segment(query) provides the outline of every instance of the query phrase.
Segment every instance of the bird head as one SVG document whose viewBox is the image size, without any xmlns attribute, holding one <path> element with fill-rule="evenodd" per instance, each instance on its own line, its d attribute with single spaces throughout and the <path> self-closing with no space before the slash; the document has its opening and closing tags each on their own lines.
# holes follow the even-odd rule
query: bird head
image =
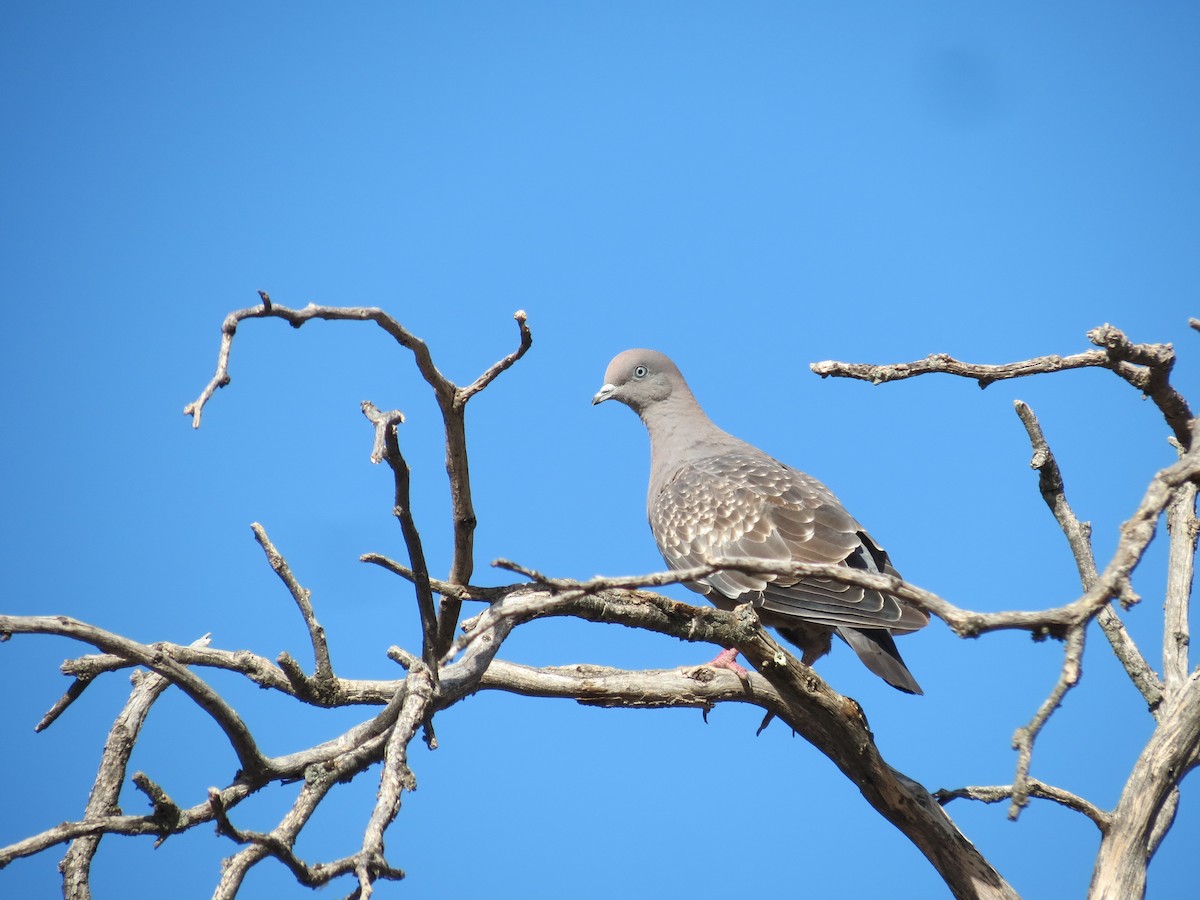
<svg viewBox="0 0 1200 900">
<path fill-rule="evenodd" d="M 610 399 L 623 403 L 640 414 L 652 404 L 666 399 L 679 390 L 687 393 L 687 387 L 679 370 L 669 358 L 660 352 L 646 349 L 630 349 L 619 354 L 610 363 L 605 373 L 603 385 L 592 399 L 593 406 Z"/>
</svg>

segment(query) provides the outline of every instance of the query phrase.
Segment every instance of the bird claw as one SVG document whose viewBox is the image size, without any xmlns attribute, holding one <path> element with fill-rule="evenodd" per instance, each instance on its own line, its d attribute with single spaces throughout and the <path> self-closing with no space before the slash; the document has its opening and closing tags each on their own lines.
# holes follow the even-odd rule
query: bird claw
<svg viewBox="0 0 1200 900">
<path fill-rule="evenodd" d="M 704 665 L 711 668 L 723 668 L 732 671 L 740 677 L 748 676 L 748 670 L 739 664 L 736 660 L 739 654 L 738 650 L 734 648 L 724 649 L 717 657 Z"/>
</svg>

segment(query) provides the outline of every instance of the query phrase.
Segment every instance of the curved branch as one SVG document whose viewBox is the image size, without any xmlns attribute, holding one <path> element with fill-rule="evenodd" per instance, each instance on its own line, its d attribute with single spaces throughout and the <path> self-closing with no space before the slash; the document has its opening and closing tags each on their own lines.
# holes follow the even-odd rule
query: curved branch
<svg viewBox="0 0 1200 900">
<path fill-rule="evenodd" d="M 260 752 L 249 729 L 240 717 L 208 684 L 168 655 L 151 647 L 66 616 L 16 616 L 0 615 L 0 634 L 49 634 L 73 638 L 151 669 L 177 686 L 204 710 L 224 732 L 238 758 L 243 771 L 247 776 L 256 777 L 271 770 L 270 763 Z"/>
<path fill-rule="evenodd" d="M 518 348 L 510 353 L 487 369 L 471 384 L 458 390 L 455 403 L 460 407 L 464 406 L 473 396 L 483 390 L 503 372 L 509 368 L 527 352 L 532 347 L 532 335 L 527 323 L 527 313 L 523 310 L 519 310 L 514 313 L 513 317 L 518 326 L 520 338 Z"/>
</svg>

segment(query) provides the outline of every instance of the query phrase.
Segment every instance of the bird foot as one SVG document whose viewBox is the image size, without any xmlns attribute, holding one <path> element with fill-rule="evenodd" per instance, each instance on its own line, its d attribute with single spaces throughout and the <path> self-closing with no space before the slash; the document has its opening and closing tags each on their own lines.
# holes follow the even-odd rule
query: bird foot
<svg viewBox="0 0 1200 900">
<path fill-rule="evenodd" d="M 736 661 L 739 654 L 737 649 L 733 648 L 729 648 L 724 650 L 713 659 L 704 665 L 711 668 L 723 668 L 732 671 L 740 677 L 748 675 L 748 671 Z"/>
</svg>

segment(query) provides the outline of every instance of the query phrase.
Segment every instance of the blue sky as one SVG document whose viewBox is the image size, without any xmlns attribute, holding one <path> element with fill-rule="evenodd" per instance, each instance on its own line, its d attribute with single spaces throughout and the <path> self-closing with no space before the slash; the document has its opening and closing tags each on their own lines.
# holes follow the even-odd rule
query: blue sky
<svg viewBox="0 0 1200 900">
<path fill-rule="evenodd" d="M 812 376 L 812 360 L 905 361 L 938 351 L 985 363 L 1088 349 L 1085 331 L 1109 320 L 1138 340 L 1177 344 L 1176 383 L 1197 403 L 1200 348 L 1186 316 L 1198 315 L 1200 11 L 1188 4 L 610 3 L 554 4 L 7 4 L 0 14 L 5 352 L 0 358 L 7 538 L 0 547 L 0 602 L 7 613 L 66 613 L 142 640 L 189 642 L 210 631 L 216 646 L 306 658 L 303 625 L 254 544 L 248 524 L 260 520 L 312 594 L 340 675 L 394 677 L 386 647 L 418 645 L 415 603 L 393 578 L 356 560 L 363 552 L 403 553 L 386 470 L 368 464 L 372 436 L 357 403 L 403 408 L 416 512 L 435 572 L 449 563 L 449 528 L 437 412 L 406 355 L 365 325 L 249 322 L 238 332 L 230 386 L 213 398 L 199 432 L 179 413 L 212 375 L 222 317 L 268 290 L 278 304 L 380 305 L 428 341 L 443 372 L 464 383 L 516 345 L 513 310 L 529 311 L 532 352 L 473 403 L 468 419 L 479 527 L 477 582 L 504 582 L 486 563 L 501 555 L 562 577 L 649 572 L 662 566 L 645 523 L 646 438 L 632 414 L 589 404 L 611 355 L 633 345 L 670 352 L 717 423 L 828 483 L 913 582 L 973 609 L 1037 608 L 1074 599 L 1079 589 L 1067 547 L 1039 497 L 1014 397 L 1037 412 L 1103 559 L 1153 473 L 1173 458 L 1154 408 L 1102 370 L 989 387 L 937 377 L 879 387 Z M 756 739 L 754 709 L 634 713 L 482 694 L 438 717 L 439 751 L 413 750 L 418 785 L 388 835 L 389 858 L 410 876 L 378 896 L 675 896 L 745 888 L 748 864 L 766 893 L 917 898 L 945 895 L 930 865 L 809 746 L 777 725 Z M 937 623 L 900 646 L 926 697 L 905 697 L 872 678 L 843 647 L 817 666 L 834 687 L 859 699 L 890 762 L 931 789 L 1012 780 L 1011 738 L 1054 684 L 1061 648 L 1011 633 L 962 642 Z M 129 686 L 122 676 L 96 685 L 46 734 L 31 728 L 66 686 L 56 665 L 86 649 L 52 638 L 17 638 L 0 647 L 2 758 L 12 776 L 0 806 L 0 844 L 81 814 L 105 734 Z M 1038 742 L 1034 774 L 1111 807 L 1151 723 L 1097 631 L 1089 634 L 1084 680 Z M 1025 897 L 1081 896 L 1098 840 L 1088 820 L 1042 803 L 1009 824 L 1003 807 L 950 806 L 962 829 Z M 172 879 L 177 898 L 208 896 L 233 845 L 203 827 L 151 851 L 149 840 L 106 840 L 94 869 L 98 896 L 150 894 Z M 234 757 L 204 716 L 171 691 L 157 705 L 134 763 L 187 805 L 233 774 Z M 584 623 L 544 622 L 519 630 L 502 655 L 527 664 L 685 665 L 710 658 L 710 648 Z M 331 737 L 363 714 L 308 711 L 214 674 L 272 754 Z M 311 861 L 351 852 L 374 802 L 374 771 L 331 798 L 298 848 Z M 1176 825 L 1151 869 L 1150 896 L 1179 896 L 1200 831 L 1190 783 Z M 1165 543 L 1158 540 L 1134 581 L 1147 601 L 1125 621 L 1157 662 Z M 58 893 L 57 853 L 0 872 L 0 892 L 37 898 Z M 289 805 L 292 788 L 276 788 L 237 808 L 235 823 L 268 829 Z M 305 896 L 280 866 L 259 866 L 245 896 Z M 124 808 L 146 808 L 131 788 Z"/>
</svg>

